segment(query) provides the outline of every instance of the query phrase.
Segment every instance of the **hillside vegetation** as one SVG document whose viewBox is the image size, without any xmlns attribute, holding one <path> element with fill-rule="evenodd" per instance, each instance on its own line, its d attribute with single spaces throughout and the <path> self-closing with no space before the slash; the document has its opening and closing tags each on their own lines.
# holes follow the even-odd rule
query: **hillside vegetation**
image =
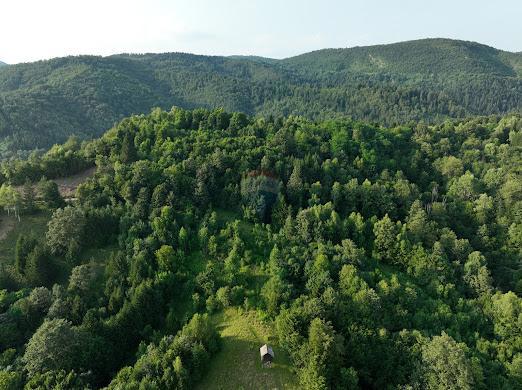
<svg viewBox="0 0 522 390">
<path fill-rule="evenodd" d="M 383 126 L 345 119 L 316 122 L 297 117 L 264 119 L 218 110 L 176 108 L 123 119 L 100 138 L 83 144 L 70 140 L 43 155 L 1 164 L 0 205 L 19 214 L 24 222 L 32 215 L 41 222 L 32 235 L 29 225 L 21 225 L 8 236 L 15 250 L 4 249 L 0 273 L 0 387 L 8 389 L 185 389 L 210 383 L 216 388 L 254 388 L 263 377 L 268 385 L 309 389 L 517 389 L 522 387 L 522 118 L 518 115 L 480 117 L 428 125 Z M 95 164 L 95 174 L 77 187 L 75 202 L 66 206 L 55 183 L 45 179 L 83 170 Z M 272 343 L 276 352 L 273 371 L 260 369 L 257 348 L 264 342 Z M 36 194 L 29 182 L 38 182 Z M 22 183 L 21 195 L 13 188 Z M 39 215 L 49 219 L 45 227 Z"/>
<path fill-rule="evenodd" d="M 360 120 L 373 121 L 389 125 L 411 121 L 439 122 L 447 118 L 459 118 L 471 115 L 502 114 L 522 109 L 522 55 L 500 51 L 477 43 L 439 39 L 429 39 L 388 45 L 322 50 L 283 60 L 244 56 L 214 57 L 175 53 L 160 54 L 70 57 L 4 67 L 0 71 L 0 155 L 9 156 L 20 150 L 49 147 L 56 142 L 64 142 L 71 133 L 86 138 L 99 135 L 125 116 L 148 112 L 152 107 L 171 108 L 222 107 L 227 110 L 270 116 L 301 115 L 310 119 L 323 119 L 347 116 Z"/>
<path fill-rule="evenodd" d="M 308 72 L 325 73 L 344 71 L 358 73 L 389 73 L 408 77 L 437 75 L 449 77 L 463 75 L 477 75 L 514 77 L 518 75 L 514 68 L 515 60 L 520 57 L 516 54 L 503 52 L 493 48 L 476 43 L 445 39 L 427 39 L 393 44 L 364 47 L 356 47 L 349 49 L 327 49 L 301 55 L 283 61 Z"/>
</svg>

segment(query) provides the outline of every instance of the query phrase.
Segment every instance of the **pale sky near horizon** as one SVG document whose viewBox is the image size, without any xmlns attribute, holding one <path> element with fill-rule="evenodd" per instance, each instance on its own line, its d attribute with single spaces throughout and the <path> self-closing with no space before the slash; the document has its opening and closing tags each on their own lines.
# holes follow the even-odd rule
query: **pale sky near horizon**
<svg viewBox="0 0 522 390">
<path fill-rule="evenodd" d="M 414 0 L 262 0 L 88 0 L 0 0 L 0 60 L 9 63 L 25 62 L 69 55 L 88 54 L 107 55 L 126 52 L 138 53 L 151 52 L 186 52 L 215 55 L 257 55 L 276 58 L 282 58 L 327 47 L 350 47 L 394 42 L 431 37 L 441 37 L 476 41 L 508 51 L 522 51 L 522 1 L 518 0 L 434 0 L 430 1 Z"/>
</svg>

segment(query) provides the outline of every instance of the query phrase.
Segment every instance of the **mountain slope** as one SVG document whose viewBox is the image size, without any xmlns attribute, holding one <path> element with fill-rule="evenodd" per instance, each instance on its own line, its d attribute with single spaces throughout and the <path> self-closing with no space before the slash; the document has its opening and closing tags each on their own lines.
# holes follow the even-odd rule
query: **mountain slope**
<svg viewBox="0 0 522 390">
<path fill-rule="evenodd" d="M 61 142 L 73 133 L 87 138 L 98 134 L 129 114 L 145 113 L 155 106 L 168 109 L 174 105 L 186 108 L 205 107 L 222 107 L 227 110 L 264 115 L 301 115 L 314 119 L 342 116 L 391 124 L 412 120 L 434 122 L 448 118 L 480 114 L 498 114 L 520 110 L 522 106 L 522 55 L 500 51 L 477 43 L 439 39 L 429 39 L 395 44 L 345 49 L 326 49 L 283 60 L 243 56 L 222 57 L 172 53 L 160 54 L 69 57 L 3 67 L 0 71 L 0 152 L 4 157 L 19 149 L 44 148 L 55 142 Z"/>
<path fill-rule="evenodd" d="M 518 77 L 522 77 L 522 52 L 516 53 L 502 52 L 500 56 L 511 65 L 516 73 L 517 73 Z"/>
<path fill-rule="evenodd" d="M 0 68 L 2 66 L 6 66 L 7 64 L 1 61 L 0 62 Z"/>
<path fill-rule="evenodd" d="M 357 47 L 349 49 L 325 49 L 305 54 L 284 60 L 284 62 L 294 67 L 317 72 L 346 71 L 372 74 L 384 72 L 409 77 L 434 75 L 447 77 L 465 74 L 512 77 L 516 77 L 517 73 L 508 57 L 502 56 L 503 52 L 491 47 L 472 42 L 443 39 L 426 39 L 386 45 L 381 45 L 365 47 Z"/>
</svg>

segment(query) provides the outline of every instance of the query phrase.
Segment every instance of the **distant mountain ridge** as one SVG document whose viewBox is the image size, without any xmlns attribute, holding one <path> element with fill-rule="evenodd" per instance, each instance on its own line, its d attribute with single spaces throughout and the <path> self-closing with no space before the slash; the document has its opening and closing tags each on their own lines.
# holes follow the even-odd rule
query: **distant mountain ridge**
<svg viewBox="0 0 522 390">
<path fill-rule="evenodd" d="M 9 65 L 5 63 L 1 61 L 0 61 L 0 67 L 3 66 Z"/>
<path fill-rule="evenodd" d="M 411 121 L 435 122 L 450 118 L 478 115 L 500 114 L 522 110 L 522 54 L 502 51 L 478 43 L 445 39 L 426 39 L 386 45 L 320 50 L 281 60 L 248 56 L 205 56 L 181 53 L 145 54 L 139 55 L 123 54 L 106 57 L 90 56 L 69 57 L 1 67 L 0 73 L 0 153 L 6 155 L 18 149 L 44 148 L 55 142 L 61 142 L 72 134 L 88 137 L 99 135 L 121 118 L 133 114 L 147 113 L 154 106 L 168 109 L 174 105 L 186 108 L 207 107 L 222 107 L 227 110 L 267 116 L 300 115 L 315 119 L 345 116 L 388 124 Z"/>
<path fill-rule="evenodd" d="M 488 46 L 473 42 L 437 38 L 403 42 L 392 44 L 350 48 L 346 49 L 325 49 L 304 54 L 284 60 L 284 62 L 293 66 L 301 67 L 305 66 L 316 71 L 347 71 L 367 73 L 380 73 L 385 72 L 404 75 L 450 75 L 464 73 L 513 77 L 520 76 L 515 68 L 522 59 L 520 54 L 501 51 Z"/>
</svg>

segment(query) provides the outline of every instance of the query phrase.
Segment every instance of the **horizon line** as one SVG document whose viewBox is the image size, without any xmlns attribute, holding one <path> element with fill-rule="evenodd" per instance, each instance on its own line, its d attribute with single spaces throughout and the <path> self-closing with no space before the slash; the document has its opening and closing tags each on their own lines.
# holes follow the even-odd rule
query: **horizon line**
<svg viewBox="0 0 522 390">
<path fill-rule="evenodd" d="M 368 45 L 358 45 L 342 47 L 325 47 L 300 53 L 295 55 L 280 58 L 274 57 L 269 57 L 253 54 L 233 54 L 229 55 L 217 54 L 205 54 L 193 52 L 179 51 L 123 52 L 117 52 L 105 55 L 84 53 L 82 54 L 75 54 L 38 59 L 37 60 L 12 63 L 3 62 L 0 56 L 0 63 L 10 66 L 49 61 L 56 59 L 76 57 L 93 57 L 106 58 L 118 56 L 142 56 L 151 55 L 174 54 L 181 54 L 205 57 L 209 57 L 232 58 L 236 57 L 249 58 L 257 58 L 277 61 L 281 61 L 307 54 L 327 50 L 347 50 L 359 48 L 365 48 L 381 46 L 390 46 L 404 43 L 434 40 L 443 40 L 457 42 L 471 43 L 491 48 L 500 52 L 515 54 L 522 54 L 522 51 L 511 51 L 497 48 L 493 46 L 476 41 L 452 38 L 440 37 L 426 37 L 401 41 L 397 41 L 389 43 L 380 43 Z"/>
</svg>

